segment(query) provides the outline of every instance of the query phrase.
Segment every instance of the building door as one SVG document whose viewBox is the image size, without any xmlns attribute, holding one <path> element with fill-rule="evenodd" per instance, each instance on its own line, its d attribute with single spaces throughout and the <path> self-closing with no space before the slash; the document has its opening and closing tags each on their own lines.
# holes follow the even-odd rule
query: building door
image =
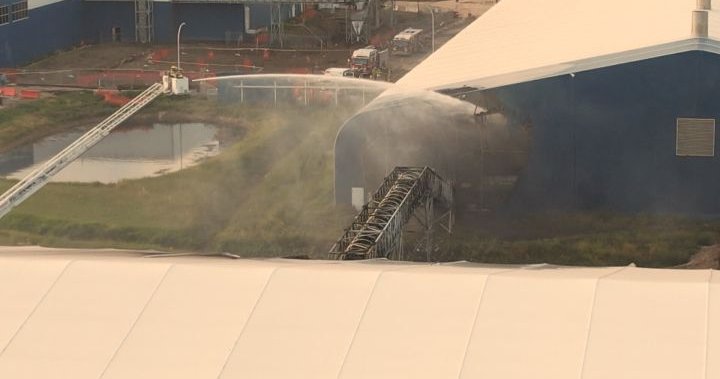
<svg viewBox="0 0 720 379">
<path fill-rule="evenodd" d="M 112 27 L 112 41 L 115 42 L 121 42 L 122 38 L 121 37 L 121 28 L 119 27 Z"/>
</svg>

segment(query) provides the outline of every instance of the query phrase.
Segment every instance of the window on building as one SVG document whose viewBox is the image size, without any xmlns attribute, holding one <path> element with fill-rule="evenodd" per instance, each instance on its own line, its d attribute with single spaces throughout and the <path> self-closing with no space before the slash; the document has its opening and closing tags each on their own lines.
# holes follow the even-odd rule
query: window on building
<svg viewBox="0 0 720 379">
<path fill-rule="evenodd" d="M 715 119 L 677 118 L 676 146 L 676 155 L 686 157 L 714 157 L 715 137 Z"/>
<path fill-rule="evenodd" d="M 19 2 L 11 4 L 12 10 L 12 18 L 13 22 L 28 18 L 28 7 L 27 0 Z"/>
<path fill-rule="evenodd" d="M 10 22 L 10 7 L 6 5 L 4 6 L 0 6 L 0 25 L 2 25 L 6 24 Z"/>
</svg>

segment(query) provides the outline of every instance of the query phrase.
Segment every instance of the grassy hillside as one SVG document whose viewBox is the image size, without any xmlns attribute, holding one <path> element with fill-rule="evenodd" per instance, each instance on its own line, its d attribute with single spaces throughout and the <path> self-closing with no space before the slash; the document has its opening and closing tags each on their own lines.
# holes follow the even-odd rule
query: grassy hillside
<svg viewBox="0 0 720 379">
<path fill-rule="evenodd" d="M 61 92 L 53 96 L 43 98 L 36 101 L 23 102 L 13 107 L 0 111 L 0 151 L 5 151 L 13 147 L 28 143 L 67 128 L 69 124 L 78 126 L 98 120 L 112 113 L 113 107 L 103 102 L 101 98 L 94 96 L 90 91 L 75 91 L 71 92 Z"/>
<path fill-rule="evenodd" d="M 161 177 L 121 182 L 116 184 L 50 184 L 15 210 L 0 222 L 0 241 L 7 243 L 33 243 L 73 245 L 80 240 L 85 247 L 91 240 L 97 245 L 128 247 L 144 246 L 168 249 L 221 250 L 253 255 L 271 255 L 301 253 L 322 256 L 339 233 L 351 210 L 332 208 L 332 149 L 337 129 L 352 110 L 340 109 L 286 109 L 281 112 L 229 105 L 206 101 L 205 100 L 164 100 L 147 110 L 141 117 L 180 108 L 195 118 L 222 116 L 223 133 L 235 136 L 222 154 L 194 167 Z M 2 190 L 13 184 L 3 181 Z"/>
<path fill-rule="evenodd" d="M 156 248 L 166 250 L 225 251 L 247 256 L 307 255 L 320 259 L 355 214 L 352 209 L 332 206 L 333 176 L 333 145 L 338 127 L 355 109 L 322 109 L 286 108 L 279 111 L 193 98 L 162 98 L 134 118 L 134 122 L 172 122 L 205 121 L 220 125 L 226 143 L 221 154 L 197 166 L 161 177 L 127 181 L 114 184 L 50 184 L 0 221 L 0 243 L 90 247 Z M 643 266 L 670 266 L 684 263 L 699 247 L 718 243 L 720 239 L 720 221 L 657 215 L 624 215 L 604 213 L 549 213 L 518 217 L 463 214 L 452 237 L 437 233 L 441 248 L 432 253 L 433 260 L 470 260 L 492 263 L 548 263 L 586 265 L 621 265 L 633 262 Z M 0 114 L 0 146 L 12 145 L 16 138 L 47 134 L 51 130 L 76 126 L 69 120 L 86 120 L 113 111 L 88 94 L 77 93 L 58 96 L 37 104 Z M 412 252 L 412 242 L 406 245 L 406 255 L 422 261 L 424 253 Z M 0 191 L 13 184 L 3 180 Z"/>
</svg>

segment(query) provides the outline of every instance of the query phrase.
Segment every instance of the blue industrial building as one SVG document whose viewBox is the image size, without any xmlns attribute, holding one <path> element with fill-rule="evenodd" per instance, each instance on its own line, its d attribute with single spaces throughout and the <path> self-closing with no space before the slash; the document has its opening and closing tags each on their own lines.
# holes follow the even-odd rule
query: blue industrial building
<svg viewBox="0 0 720 379">
<path fill-rule="evenodd" d="M 256 29 L 270 27 L 272 4 L 258 1 L 248 3 L 195 1 L 105 0 L 0 0 L 0 67 L 13 67 L 29 63 L 33 60 L 51 53 L 85 43 L 132 42 L 174 43 L 178 26 L 184 21 L 188 24 L 183 30 L 183 41 L 222 41 L 234 43 Z M 139 18 L 138 3 L 150 8 L 145 19 L 149 33 L 141 39 L 137 34 L 137 24 Z M 286 18 L 300 10 L 300 4 L 283 6 L 279 17 Z"/>
<path fill-rule="evenodd" d="M 720 214 L 720 159 L 716 121 L 720 116 L 720 31 L 715 9 L 709 0 L 670 0 L 659 7 L 654 1 L 596 1 L 550 0 L 546 2 L 504 0 L 399 81 L 396 87 L 345 123 L 336 142 L 336 202 L 351 203 L 353 193 L 372 192 L 383 174 L 396 165 L 429 165 L 456 181 L 459 194 L 497 210 L 605 210 L 627 212 L 664 212 L 711 215 Z M 426 90 L 441 92 L 475 105 L 464 111 L 459 105 L 442 105 L 416 93 Z M 472 115 L 474 121 L 456 121 L 462 112 Z M 410 148 L 396 148 L 409 140 Z M 389 142 L 380 142 L 383 132 Z"/>
</svg>

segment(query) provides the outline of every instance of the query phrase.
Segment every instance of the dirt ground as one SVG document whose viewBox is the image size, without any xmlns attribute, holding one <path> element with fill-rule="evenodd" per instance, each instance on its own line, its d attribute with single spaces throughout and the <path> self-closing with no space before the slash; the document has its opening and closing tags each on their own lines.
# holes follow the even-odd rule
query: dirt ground
<svg viewBox="0 0 720 379">
<path fill-rule="evenodd" d="M 695 269 L 720 269 L 720 245 L 714 245 L 710 246 L 706 246 L 701 248 L 699 252 L 692 256 L 692 257 L 688 263 L 676 267 L 678 268 Z"/>
</svg>

